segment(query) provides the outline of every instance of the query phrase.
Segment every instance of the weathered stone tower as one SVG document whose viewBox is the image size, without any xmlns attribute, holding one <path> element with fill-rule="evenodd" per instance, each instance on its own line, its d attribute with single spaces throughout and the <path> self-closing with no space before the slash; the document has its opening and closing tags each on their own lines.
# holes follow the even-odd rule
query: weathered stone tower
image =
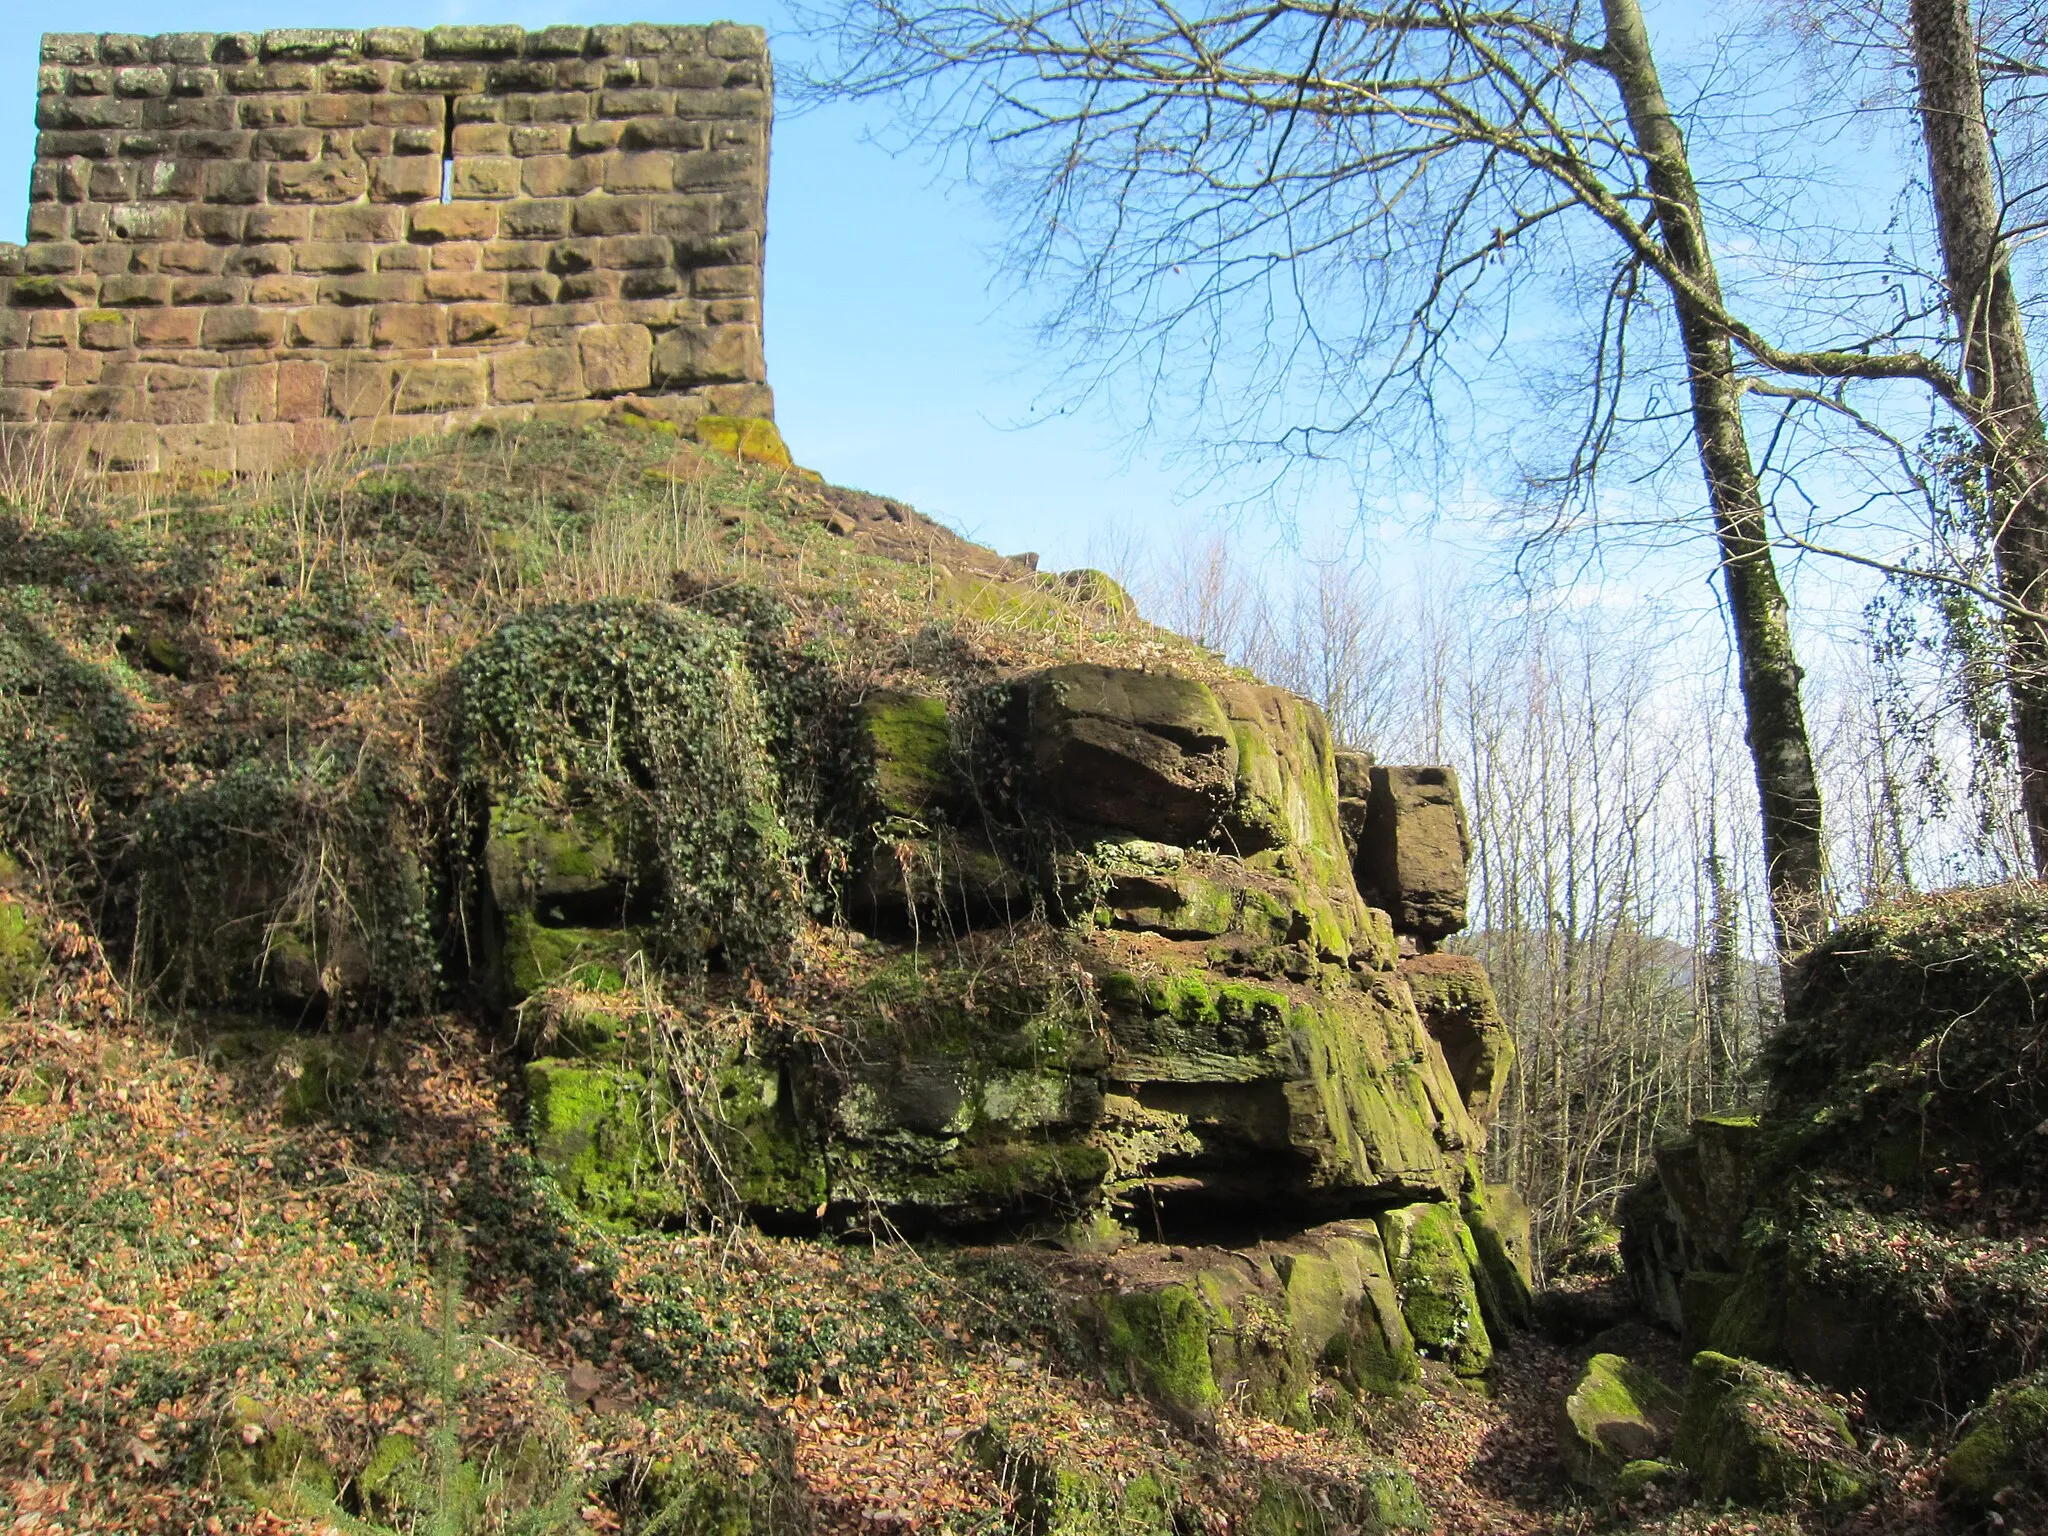
<svg viewBox="0 0 2048 1536">
<path fill-rule="evenodd" d="M 726 26 L 466 26 L 214 34 L 44 36 L 27 245 L 0 245 L 0 422 L 50 424 L 104 470 L 257 469 L 333 449 L 492 419 L 582 419 L 622 407 L 686 424 L 702 413 L 772 416 L 761 345 L 762 259 L 773 84 L 763 32 Z"/>
</svg>

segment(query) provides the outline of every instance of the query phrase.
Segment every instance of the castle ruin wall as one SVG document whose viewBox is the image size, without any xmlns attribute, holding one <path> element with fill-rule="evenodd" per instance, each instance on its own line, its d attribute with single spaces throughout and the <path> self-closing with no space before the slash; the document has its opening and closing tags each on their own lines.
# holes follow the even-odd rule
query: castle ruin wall
<svg viewBox="0 0 2048 1536">
<path fill-rule="evenodd" d="M 43 37 L 27 243 L 0 246 L 0 424 L 40 424 L 67 438 L 97 469 L 257 471 L 337 449 L 492 420 L 582 420 L 624 407 L 686 425 L 703 413 L 773 417 L 760 334 L 772 77 L 764 33 L 755 27 L 717 26 L 470 26 Z"/>
</svg>

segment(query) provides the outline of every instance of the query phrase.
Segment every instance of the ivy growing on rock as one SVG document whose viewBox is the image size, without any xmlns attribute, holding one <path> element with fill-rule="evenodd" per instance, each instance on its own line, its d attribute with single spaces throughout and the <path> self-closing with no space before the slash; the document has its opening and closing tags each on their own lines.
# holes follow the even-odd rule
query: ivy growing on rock
<svg viewBox="0 0 2048 1536">
<path fill-rule="evenodd" d="M 660 880 L 659 929 L 674 963 L 699 964 L 716 952 L 734 969 L 774 970 L 801 920 L 805 884 L 799 842 L 784 817 L 785 789 L 773 754 L 773 728 L 740 631 L 708 615 L 664 604 L 610 601 L 546 607 L 509 620 L 466 657 L 458 676 L 458 763 L 465 828 L 472 836 L 492 806 L 584 807 L 616 822 L 627 843 L 647 847 Z"/>
</svg>

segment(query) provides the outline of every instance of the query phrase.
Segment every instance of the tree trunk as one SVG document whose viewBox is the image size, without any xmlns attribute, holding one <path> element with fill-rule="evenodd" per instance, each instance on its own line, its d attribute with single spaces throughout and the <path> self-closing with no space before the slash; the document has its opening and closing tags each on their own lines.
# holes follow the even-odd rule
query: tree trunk
<svg viewBox="0 0 2048 1536">
<path fill-rule="evenodd" d="M 2014 291 L 1968 0 L 1911 0 L 1910 15 L 1921 119 L 1949 297 L 1963 349 L 1965 379 L 1981 410 L 1974 427 L 1987 462 L 1993 545 L 2003 592 L 2024 608 L 2039 613 L 2048 603 L 2048 450 L 2019 307 Z M 2024 812 L 2037 875 L 2048 876 L 2048 625 L 2024 616 L 2008 620 L 2007 664 Z"/>
<path fill-rule="evenodd" d="M 1737 649 L 1748 744 L 1758 790 L 1769 891 L 1779 955 L 1787 958 L 1817 937 L 1827 923 L 1820 795 L 1800 698 L 1801 669 L 1795 660 L 1786 599 L 1776 571 L 1758 482 L 1746 440 L 1731 338 L 1714 311 L 1672 290 L 1687 362 L 1693 423 L 1719 547 L 1722 578 Z M 1638 0 L 1602 0 L 1607 32 L 1604 62 L 1622 97 L 1636 146 L 1645 159 L 1660 233 L 1674 262 L 1718 308 L 1718 281 L 1683 138 L 1662 90 Z"/>
</svg>

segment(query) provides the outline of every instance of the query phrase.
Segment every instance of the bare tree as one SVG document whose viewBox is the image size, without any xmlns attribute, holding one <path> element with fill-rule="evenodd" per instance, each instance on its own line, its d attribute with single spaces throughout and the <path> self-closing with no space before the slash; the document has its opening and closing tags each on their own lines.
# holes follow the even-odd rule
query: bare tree
<svg viewBox="0 0 2048 1536">
<path fill-rule="evenodd" d="M 1792 948 L 1825 917 L 1821 813 L 1785 599 L 1742 414 L 1753 380 L 1737 362 L 1817 379 L 1940 375 L 1918 354 L 1874 354 L 1863 343 L 1819 352 L 1776 346 L 1725 302 L 1680 123 L 1665 95 L 1637 0 L 1603 0 L 1595 21 L 1579 3 L 1483 6 L 1452 0 L 1361 6 L 1345 0 L 1269 0 L 1194 16 L 1160 0 L 842 0 L 825 20 L 842 53 L 816 87 L 850 95 L 902 94 L 914 120 L 983 155 L 1031 214 L 1019 258 L 1032 275 L 1065 279 L 1067 297 L 1051 318 L 1100 372 L 1142 354 L 1160 381 L 1195 377 L 1202 407 L 1223 412 L 1240 441 L 1315 459 L 1421 420 L 1440 433 L 1458 395 L 1473 401 L 1522 286 L 1536 272 L 1554 274 L 1592 314 L 1593 343 L 1577 437 L 1550 491 L 1589 504 L 1643 362 L 1642 333 L 1667 314 L 1675 335 L 1739 670 L 1779 943 Z M 1310 400 L 1291 385 L 1312 376 Z"/>
</svg>

